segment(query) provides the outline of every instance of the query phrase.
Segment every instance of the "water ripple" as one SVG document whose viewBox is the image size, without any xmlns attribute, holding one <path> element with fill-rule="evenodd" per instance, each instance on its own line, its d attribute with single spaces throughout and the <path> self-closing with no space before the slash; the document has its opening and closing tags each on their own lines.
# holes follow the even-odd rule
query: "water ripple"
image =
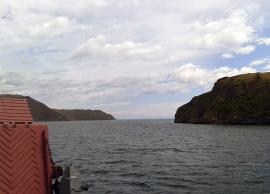
<svg viewBox="0 0 270 194">
<path fill-rule="evenodd" d="M 50 146 L 54 160 L 64 166 L 73 163 L 80 173 L 83 181 L 87 182 L 90 186 L 88 193 L 103 194 L 131 194 L 135 193 L 166 194 L 190 193 L 201 194 L 221 194 L 225 193 L 230 194 L 266 194 L 270 192 L 270 126 L 230 126 L 175 124 L 171 121 L 161 120 L 137 121 L 102 121 L 68 122 L 53 122 L 49 123 Z"/>
</svg>

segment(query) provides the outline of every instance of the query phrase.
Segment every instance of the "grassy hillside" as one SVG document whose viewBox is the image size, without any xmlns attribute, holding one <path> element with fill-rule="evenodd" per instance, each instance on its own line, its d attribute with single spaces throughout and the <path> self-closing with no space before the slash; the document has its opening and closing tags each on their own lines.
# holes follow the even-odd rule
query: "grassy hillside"
<svg viewBox="0 0 270 194">
<path fill-rule="evenodd" d="M 114 120 L 114 117 L 111 115 L 99 110 L 79 110 L 81 109 L 75 110 L 64 110 L 52 109 L 47 106 L 44 104 L 28 96 L 16 95 L 6 94 L 2 94 L 1 96 L 0 94 L 0 98 L 12 98 L 27 99 L 28 104 L 33 117 L 34 121 L 59 121 L 80 120 Z"/>
<path fill-rule="evenodd" d="M 99 110 L 85 110 L 77 109 L 71 110 L 55 109 L 55 111 L 65 116 L 71 120 L 114 120 L 114 117 L 111 115 Z"/>
<path fill-rule="evenodd" d="M 0 95 L 0 98 L 13 98 L 26 99 L 28 103 L 34 121 L 65 121 L 70 120 L 67 118 L 63 115 L 59 113 L 54 111 L 44 104 L 28 96 L 16 95 L 6 94 L 2 94 L 4 95 Z"/>
<path fill-rule="evenodd" d="M 175 117 L 175 122 L 194 123 L 208 123 L 241 124 L 266 124 L 270 123 L 270 73 L 255 73 L 251 74 L 247 74 L 230 77 L 226 77 L 218 80 L 213 87 L 212 91 L 193 98 L 190 102 L 178 108 Z"/>
</svg>

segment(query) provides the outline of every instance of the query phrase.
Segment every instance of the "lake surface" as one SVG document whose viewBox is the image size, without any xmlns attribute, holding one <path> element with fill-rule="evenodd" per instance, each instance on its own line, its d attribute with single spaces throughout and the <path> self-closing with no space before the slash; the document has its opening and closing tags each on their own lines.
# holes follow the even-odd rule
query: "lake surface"
<svg viewBox="0 0 270 194">
<path fill-rule="evenodd" d="M 90 185 L 88 193 L 96 194 L 103 193 L 173 193 L 224 194 L 270 194 L 270 126 L 228 126 L 206 125 L 176 124 L 168 120 L 135 120 L 133 121 L 103 121 L 69 122 L 48 122 L 49 127 L 50 145 L 54 160 L 62 165 L 73 163 L 81 175 L 82 180 Z"/>
</svg>

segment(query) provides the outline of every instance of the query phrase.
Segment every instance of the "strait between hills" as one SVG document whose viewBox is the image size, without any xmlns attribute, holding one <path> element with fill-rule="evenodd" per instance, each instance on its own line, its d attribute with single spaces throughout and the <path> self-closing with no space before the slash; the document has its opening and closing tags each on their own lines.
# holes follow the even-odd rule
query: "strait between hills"
<svg viewBox="0 0 270 194">
<path fill-rule="evenodd" d="M 0 95 L 0 98 L 11 98 L 26 99 L 28 103 L 34 121 L 61 121 L 92 120 L 115 120 L 115 118 L 110 114 L 104 112 L 100 110 L 94 110 L 72 109 L 52 109 L 47 106 L 44 104 L 28 96 L 17 95 L 7 94 L 2 94 L 4 95 Z"/>
<path fill-rule="evenodd" d="M 270 72 L 266 73 L 252 73 L 240 75 L 232 77 L 225 77 L 218 80 L 211 91 L 195 97 L 188 103 L 178 108 L 178 109 L 175 115 L 175 123 L 194 123 L 217 124 L 270 124 Z"/>
</svg>

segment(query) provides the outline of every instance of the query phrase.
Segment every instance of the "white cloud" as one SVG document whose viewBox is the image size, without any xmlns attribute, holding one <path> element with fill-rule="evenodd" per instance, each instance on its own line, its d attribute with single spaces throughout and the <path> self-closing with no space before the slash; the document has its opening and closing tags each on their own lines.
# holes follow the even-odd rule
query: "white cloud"
<svg viewBox="0 0 270 194">
<path fill-rule="evenodd" d="M 191 85 L 195 86 L 199 85 L 200 86 L 204 86 L 208 84 L 209 83 L 209 79 L 207 78 L 208 74 L 208 71 L 205 69 L 195 65 L 191 63 L 189 63 L 179 67 L 174 70 L 175 72 L 176 78 L 181 82 L 188 83 L 192 83 Z"/>
<path fill-rule="evenodd" d="M 23 0 L 25 1 L 17 0 L 14 0 L 10 1 L 1 1 L 1 5 L 2 7 L 6 7 L 10 6 L 11 7 L 17 12 L 18 11 L 23 11 L 27 12 L 31 11 L 48 14 L 53 15 L 56 13 L 59 13 L 71 15 L 85 14 L 95 12 L 100 9 L 101 9 L 105 8 L 110 5 L 110 0 L 86 0 L 82 1 L 70 0 L 66 0 L 65 3 L 61 2 L 62 1 L 48 0 L 41 0 L 37 1 L 33 0 Z"/>
<path fill-rule="evenodd" d="M 270 38 L 263 37 L 265 38 L 261 38 L 257 40 L 257 44 L 259 45 L 263 45 L 270 46 Z"/>
<path fill-rule="evenodd" d="M 190 23 L 177 26 L 173 23 L 168 22 L 167 20 L 163 21 L 167 16 L 159 18 L 150 18 L 154 21 L 142 20 L 143 29 L 137 26 L 140 25 L 136 23 L 136 28 L 129 22 L 125 22 L 120 25 L 112 24 L 111 32 L 103 35 L 97 35 L 83 42 L 74 49 L 73 56 L 75 60 L 80 59 L 80 63 L 86 60 L 85 64 L 91 64 L 91 60 L 94 64 L 101 63 L 108 65 L 113 63 L 117 63 L 117 65 L 132 66 L 136 65 L 138 70 L 139 68 L 144 70 L 150 67 L 155 67 L 170 63 L 175 63 L 201 57 L 206 57 L 215 54 L 220 54 L 224 58 L 232 58 L 238 54 L 249 54 L 255 50 L 255 46 L 252 44 L 257 31 L 250 20 L 250 13 L 242 9 L 236 9 L 224 15 L 219 19 L 214 20 L 202 18 L 195 24 Z M 119 37 L 112 32 L 116 30 L 120 35 L 123 31 L 125 36 L 127 28 L 135 31 L 141 29 L 142 36 L 149 32 L 152 36 L 145 40 L 138 41 L 137 35 L 129 36 L 131 32 L 127 33 L 127 37 Z M 147 30 L 148 26 L 155 24 L 155 22 L 160 23 L 167 22 L 163 28 Z M 176 19 L 170 15 L 168 19 L 172 22 Z M 116 37 L 121 40 L 115 40 L 112 35 Z M 176 31 L 166 31 L 172 28 Z M 159 21 L 154 20 L 159 19 Z M 155 30 L 154 32 L 150 30 Z"/>
<path fill-rule="evenodd" d="M 234 57 L 235 56 L 231 53 L 226 53 L 222 54 L 222 57 L 226 59 L 229 59 Z"/>
<path fill-rule="evenodd" d="M 147 43 L 142 43 L 138 42 L 138 43 L 131 41 L 126 41 L 118 43 L 108 43 L 105 37 L 101 35 L 98 36 L 94 38 L 91 38 L 77 48 L 76 49 L 74 53 L 74 57 L 76 58 L 87 57 L 96 58 L 107 59 L 111 59 L 126 60 L 132 58 L 130 59 L 140 60 L 153 59 L 153 55 L 156 56 L 158 52 L 159 54 L 160 48 L 157 46 L 152 46 L 145 44 Z"/>
<path fill-rule="evenodd" d="M 225 67 L 220 67 L 214 70 L 213 71 L 212 73 L 215 78 L 217 79 L 228 76 L 228 77 L 233 76 L 240 75 L 238 74 L 254 73 L 256 72 L 256 69 L 251 67 L 244 67 L 246 66 L 239 68 L 232 68 L 224 66 Z"/>
<path fill-rule="evenodd" d="M 232 76 L 242 74 L 248 73 L 252 73 L 256 72 L 256 69 L 250 67 L 232 68 L 225 66 L 213 69 L 207 69 L 191 63 L 189 63 L 176 68 L 175 70 L 176 80 L 177 78 L 180 82 L 189 83 L 192 87 L 196 87 L 200 86 L 203 87 L 208 88 L 213 85 L 213 84 L 217 79 L 228 76 Z"/>
<path fill-rule="evenodd" d="M 86 0 L 82 1 L 68 0 L 64 2 L 52 0 L 22 0 L 0 1 L 0 47 L 1 51 L 0 56 L 1 61 L 0 70 L 0 93 L 20 93 L 33 96 L 54 107 L 63 107 L 67 108 L 73 104 L 73 108 L 90 108 L 97 104 L 104 105 L 101 109 L 106 108 L 106 104 L 115 104 L 120 106 L 119 102 L 127 102 L 122 115 L 133 114 L 132 111 L 143 114 L 144 106 L 136 109 L 136 105 L 145 101 L 151 95 L 156 101 L 152 107 L 145 105 L 150 111 L 146 111 L 146 115 L 155 110 L 153 106 L 160 106 L 159 112 L 165 111 L 166 105 L 170 101 L 170 97 L 179 99 L 183 96 L 191 97 L 198 94 L 196 89 L 209 90 L 215 80 L 223 76 L 235 75 L 240 73 L 255 72 L 255 68 L 266 68 L 268 63 L 256 66 L 242 67 L 226 66 L 225 61 L 216 57 L 231 58 L 241 54 L 249 54 L 256 49 L 255 45 L 268 44 L 268 38 L 260 38 L 261 34 L 267 37 L 265 30 L 269 25 L 267 19 L 270 13 L 267 9 L 270 4 L 266 1 L 245 0 L 241 1 L 236 0 L 204 1 L 190 0 L 184 4 L 180 1 L 174 0 L 169 1 L 157 0 Z M 160 95 L 168 101 L 162 103 Z M 218 65 L 223 63 L 225 67 Z M 187 60 L 192 63 L 186 64 Z"/>
<path fill-rule="evenodd" d="M 33 26 L 30 32 L 32 36 L 43 36 L 52 37 L 60 35 L 65 33 L 70 32 L 74 29 L 75 21 L 73 21 L 66 17 L 62 16 L 58 16 L 44 23 L 37 25 Z"/>
<path fill-rule="evenodd" d="M 261 68 L 261 70 L 269 70 L 270 68 L 270 58 L 268 57 L 264 58 L 263 58 L 255 60 L 249 63 L 249 66 L 254 67 Z"/>
<path fill-rule="evenodd" d="M 265 65 L 264 70 L 269 71 L 270 69 L 270 63 L 269 63 Z"/>
<path fill-rule="evenodd" d="M 267 63 L 270 63 L 270 58 L 261 58 L 263 59 L 258 59 L 253 61 L 248 65 L 250 66 L 254 66 L 263 65 Z"/>
<path fill-rule="evenodd" d="M 235 53 L 240 54 L 249 54 L 254 51 L 255 51 L 255 49 L 256 47 L 252 45 L 248 45 L 248 46 L 241 47 L 235 51 Z"/>
<path fill-rule="evenodd" d="M 112 98 L 120 96 L 125 97 L 137 96 L 148 93 L 157 94 L 184 93 L 189 92 L 194 88 L 198 88 L 202 87 L 206 88 L 210 88 L 217 79 L 226 76 L 231 76 L 244 73 L 256 72 L 256 70 L 250 67 L 234 68 L 226 67 L 222 67 L 214 69 L 209 69 L 190 63 L 183 65 L 167 73 L 161 72 L 151 74 L 135 75 L 132 77 L 125 77 L 125 76 L 114 78 L 94 79 L 90 77 L 88 79 L 80 80 L 66 76 L 63 78 L 52 78 L 47 75 L 32 75 L 28 73 L 5 72 L 1 72 L 0 77 L 1 88 L 0 93 L 15 93 L 17 92 L 28 95 L 41 96 L 45 94 L 61 101 L 64 97 L 67 101 L 69 95 L 71 102 L 75 97 L 78 101 L 91 100 L 96 100 Z"/>
<path fill-rule="evenodd" d="M 254 27 L 250 24 L 248 19 L 249 17 L 247 12 L 240 9 L 232 11 L 229 17 L 210 21 L 205 23 L 199 22 L 195 24 L 194 29 L 198 34 L 202 34 L 202 36 L 198 36 L 198 38 L 195 38 L 194 43 L 196 45 L 203 48 L 218 49 L 226 51 L 230 51 L 239 54 L 247 54 L 255 50 L 255 47 L 251 45 L 245 46 L 243 48 L 243 45 L 250 43 L 254 40 L 254 36 L 256 31 Z"/>
</svg>

